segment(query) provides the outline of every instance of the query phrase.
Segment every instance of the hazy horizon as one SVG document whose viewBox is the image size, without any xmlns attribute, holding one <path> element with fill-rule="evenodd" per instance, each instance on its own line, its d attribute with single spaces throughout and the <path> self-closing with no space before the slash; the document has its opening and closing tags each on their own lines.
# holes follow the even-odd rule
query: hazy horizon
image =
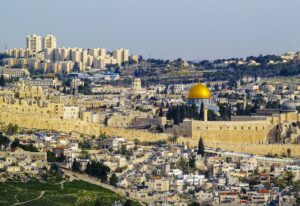
<svg viewBox="0 0 300 206">
<path fill-rule="evenodd" d="M 109 50 L 120 48 L 129 48 L 131 53 L 140 54 L 147 58 L 154 58 L 173 59 L 177 58 L 192 59 L 211 59 L 237 57 L 245 57 L 250 55 L 269 54 L 279 54 L 290 51 L 298 51 L 300 47 L 300 30 L 297 25 L 300 14 L 298 10 L 300 6 L 300 1 L 292 0 L 288 1 L 276 0 L 248 0 L 244 1 L 236 0 L 221 1 L 217 0 L 190 0 L 186 1 L 174 0 L 154 0 L 150 1 L 132 0 L 112 0 L 108 1 L 98 0 L 63 0 L 29 0 L 23 1 L 11 0 L 2 2 L 2 9 L 0 16 L 2 25 L 0 35 L 0 48 L 2 52 L 7 44 L 8 48 L 25 47 L 25 37 L 32 33 L 43 35 L 52 34 L 57 37 L 58 46 L 91 48 L 96 47 L 103 47 Z"/>
</svg>

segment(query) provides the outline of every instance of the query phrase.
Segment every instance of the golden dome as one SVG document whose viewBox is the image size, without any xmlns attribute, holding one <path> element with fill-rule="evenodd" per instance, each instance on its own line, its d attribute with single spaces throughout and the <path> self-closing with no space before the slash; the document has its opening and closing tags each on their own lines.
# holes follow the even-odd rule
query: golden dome
<svg viewBox="0 0 300 206">
<path fill-rule="evenodd" d="M 190 90 L 188 94 L 188 98 L 191 99 L 209 99 L 211 98 L 211 94 L 209 90 L 205 85 L 198 83 L 199 84 L 195 84 Z"/>
</svg>

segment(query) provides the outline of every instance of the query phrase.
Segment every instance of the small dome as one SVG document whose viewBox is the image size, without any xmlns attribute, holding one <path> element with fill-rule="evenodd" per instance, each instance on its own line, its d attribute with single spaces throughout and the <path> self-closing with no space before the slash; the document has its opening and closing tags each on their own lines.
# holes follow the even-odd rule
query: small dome
<svg viewBox="0 0 300 206">
<path fill-rule="evenodd" d="M 188 98 L 191 99 L 209 99 L 211 98 L 211 94 L 209 90 L 205 85 L 198 83 L 199 84 L 195 84 L 190 90 L 188 94 Z"/>
<path fill-rule="evenodd" d="M 297 110 L 296 105 L 293 101 L 286 101 L 281 105 L 281 109 L 279 110 L 284 111 L 295 111 Z"/>
</svg>

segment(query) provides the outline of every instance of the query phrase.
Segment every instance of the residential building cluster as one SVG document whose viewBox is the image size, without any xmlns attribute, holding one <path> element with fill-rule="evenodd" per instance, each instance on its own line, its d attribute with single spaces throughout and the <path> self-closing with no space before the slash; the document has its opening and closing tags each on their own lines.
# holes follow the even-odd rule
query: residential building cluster
<svg viewBox="0 0 300 206">
<path fill-rule="evenodd" d="M 10 136 L 11 142 L 19 138 L 22 145 L 32 145 L 42 152 L 27 152 L 19 148 L 15 148 L 11 151 L 0 151 L 0 170 L 8 174 L 13 175 L 29 174 L 37 177 L 50 168 L 46 153 L 52 153 L 63 168 L 72 168 L 72 162 L 76 160 L 80 164 L 80 169 L 83 173 L 92 161 L 101 162 L 112 170 L 109 175 L 117 174 L 118 180 L 117 187 L 126 192 L 130 198 L 139 199 L 151 205 L 189 205 L 191 201 L 203 204 L 222 205 L 265 205 L 269 204 L 288 205 L 296 205 L 296 199 L 291 185 L 287 185 L 283 188 L 272 186 L 272 182 L 292 174 L 293 181 L 300 180 L 300 168 L 298 160 L 291 159 L 268 158 L 261 156 L 251 155 L 242 153 L 228 152 L 206 148 L 206 156 L 198 155 L 198 148 L 191 148 L 187 145 L 173 144 L 144 145 L 135 141 L 129 141 L 123 138 L 115 137 L 109 138 L 104 134 L 93 138 L 75 133 L 68 134 L 64 133 L 39 131 L 33 131 L 26 134 L 17 134 Z"/>
<path fill-rule="evenodd" d="M 0 170 L 9 174 L 15 174 L 26 173 L 32 175 L 37 175 L 41 173 L 41 171 L 49 169 L 48 168 L 47 156 L 46 152 L 28 152 L 23 150 L 19 148 L 18 150 L 11 152 L 13 151 L 0 151 Z"/>
<path fill-rule="evenodd" d="M 33 34 L 26 37 L 26 48 L 19 48 L 7 49 L 4 53 L 10 56 L 10 57 L 3 60 L 4 64 L 10 67 L 17 65 L 21 65 L 23 67 L 28 69 L 32 72 L 39 73 L 67 74 L 73 72 L 83 72 L 94 69 L 105 69 L 107 65 L 117 65 L 121 66 L 122 63 L 125 63 L 131 60 L 138 63 L 138 57 L 134 55 L 132 56 L 129 55 L 129 50 L 120 48 L 110 52 L 103 48 L 93 48 L 89 49 L 79 48 L 73 48 L 57 47 L 57 41 L 55 36 L 51 35 L 47 35 L 43 37 Z"/>
</svg>

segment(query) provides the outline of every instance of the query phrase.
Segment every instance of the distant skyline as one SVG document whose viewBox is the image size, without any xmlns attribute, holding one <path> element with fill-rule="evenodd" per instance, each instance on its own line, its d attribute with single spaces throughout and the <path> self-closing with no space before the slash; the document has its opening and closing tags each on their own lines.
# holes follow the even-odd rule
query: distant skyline
<svg viewBox="0 0 300 206">
<path fill-rule="evenodd" d="M 84 0 L 29 0 L 23 1 L 17 0 L 1 1 L 0 21 L 1 25 L 0 36 L 0 50 L 3 51 L 6 45 L 10 48 L 15 48 L 25 47 L 25 37 L 33 33 L 41 35 L 52 34 L 56 36 L 59 47 L 82 47 L 86 48 L 101 47 L 109 49 L 128 48 L 131 54 L 140 54 L 146 57 L 169 59 L 182 58 L 187 60 L 194 59 L 211 59 L 237 57 L 243 57 L 262 54 L 279 54 L 290 51 L 300 51 L 300 27 L 298 27 L 300 0 L 291 0 L 287 1 L 279 0 L 188 0 L 184 1 L 180 0 Z"/>
</svg>

